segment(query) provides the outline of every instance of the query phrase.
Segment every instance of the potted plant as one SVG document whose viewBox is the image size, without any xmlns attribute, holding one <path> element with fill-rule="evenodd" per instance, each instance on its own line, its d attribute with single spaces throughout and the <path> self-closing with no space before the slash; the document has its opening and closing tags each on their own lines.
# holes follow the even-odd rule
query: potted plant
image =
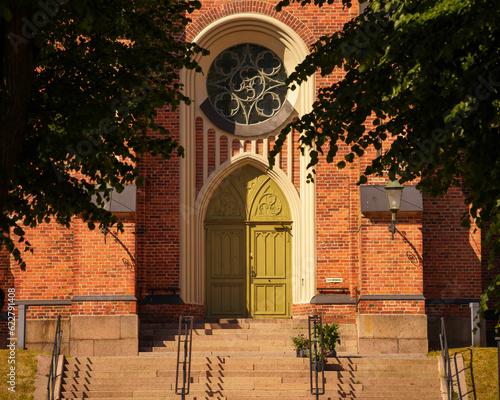
<svg viewBox="0 0 500 400">
<path fill-rule="evenodd" d="M 306 356 L 305 352 L 307 348 L 308 349 L 309 345 L 309 341 L 307 337 L 303 334 L 299 334 L 290 338 L 292 342 L 294 349 L 295 347 L 297 357 L 304 357 Z"/>
<path fill-rule="evenodd" d="M 311 347 L 305 350 L 305 356 L 309 358 L 312 366 L 313 370 L 321 371 L 324 367 L 324 366 L 327 362 L 326 358 L 330 356 L 330 352 L 326 349 L 327 348 L 323 349 L 323 355 L 321 355 L 321 351 L 320 348 L 316 348 L 316 350 L 313 349 L 313 347 Z"/>
<path fill-rule="evenodd" d="M 336 351 L 335 349 L 336 345 L 341 343 L 340 339 L 340 335 L 339 328 L 338 324 L 333 323 L 332 325 L 326 324 L 323 327 L 323 341 L 324 347 L 331 357 L 336 357 Z"/>
</svg>

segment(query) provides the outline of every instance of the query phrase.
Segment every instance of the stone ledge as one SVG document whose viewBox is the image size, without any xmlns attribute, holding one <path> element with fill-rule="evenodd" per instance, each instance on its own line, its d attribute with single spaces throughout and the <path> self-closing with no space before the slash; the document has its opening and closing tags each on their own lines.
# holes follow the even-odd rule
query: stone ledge
<svg viewBox="0 0 500 400">
<path fill-rule="evenodd" d="M 424 301 L 426 300 L 424 296 L 420 294 L 397 295 L 377 294 L 379 295 L 362 295 L 358 301 Z"/>
<path fill-rule="evenodd" d="M 85 296 L 73 296 L 70 302 L 103 302 L 124 301 L 137 301 L 136 297 L 132 295 L 89 295 Z"/>
</svg>

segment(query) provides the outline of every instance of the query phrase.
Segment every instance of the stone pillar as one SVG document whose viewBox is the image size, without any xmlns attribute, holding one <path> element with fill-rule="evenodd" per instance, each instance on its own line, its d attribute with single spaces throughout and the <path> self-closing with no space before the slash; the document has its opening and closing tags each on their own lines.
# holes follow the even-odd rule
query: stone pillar
<svg viewBox="0 0 500 400">
<path fill-rule="evenodd" d="M 478 316 L 479 304 L 477 303 L 469 303 L 469 304 L 471 311 L 471 332 L 472 330 L 471 339 L 471 347 L 479 347 L 480 345 L 480 336 L 481 328 L 476 325 L 478 321 Z M 474 328 L 477 328 L 475 332 Z"/>
</svg>

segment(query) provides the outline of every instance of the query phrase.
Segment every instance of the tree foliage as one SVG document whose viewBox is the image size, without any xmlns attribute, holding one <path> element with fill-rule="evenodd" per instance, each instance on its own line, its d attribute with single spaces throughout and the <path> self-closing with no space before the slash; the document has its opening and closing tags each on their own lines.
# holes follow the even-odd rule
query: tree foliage
<svg viewBox="0 0 500 400">
<path fill-rule="evenodd" d="M 201 6 L 199 1 L 175 0 L 0 0 L 0 201 L 1 245 L 7 248 L 24 267 L 19 246 L 30 249 L 30 244 L 25 242 L 23 226 L 34 227 L 51 219 L 68 227 L 74 214 L 82 215 L 92 230 L 98 224 L 105 228 L 117 223 L 116 218 L 102 208 L 112 189 L 121 191 L 126 183 L 141 182 L 137 162 L 146 152 L 168 158 L 174 153 L 182 155 L 182 149 L 171 136 L 168 129 L 156 120 L 157 110 L 164 106 L 174 110 L 180 103 L 190 101 L 180 92 L 179 71 L 183 68 L 198 69 L 193 57 L 204 50 L 183 40 L 185 27 L 189 21 L 188 14 Z M 19 236 L 19 243 L 13 241 L 11 232 Z M 90 200 L 97 195 L 97 205 Z"/>
<path fill-rule="evenodd" d="M 337 68 L 345 70 L 345 76 L 330 86 L 320 89 L 312 111 L 286 127 L 282 132 L 271 155 L 271 163 L 292 128 L 302 133 L 301 146 L 311 154 L 310 168 L 318 164 L 318 154 L 325 154 L 328 162 L 333 162 L 341 143 L 347 144 L 351 151 L 337 164 L 340 169 L 362 156 L 370 146 L 384 150 L 362 173 L 359 183 L 365 183 L 370 175 L 381 176 L 387 173 L 391 179 L 398 179 L 401 183 L 419 178 L 418 189 L 433 196 L 443 194 L 452 186 L 463 187 L 471 213 L 463 216 L 463 226 L 469 226 L 472 218 L 485 231 L 486 240 L 492 248 L 491 264 L 500 250 L 498 236 L 500 229 L 500 97 L 500 3 L 493 0 L 373 0 L 359 16 L 346 23 L 341 31 L 320 38 L 311 48 L 311 53 L 288 78 L 293 88 L 316 73 L 327 76 Z M 322 6 L 332 4 L 333 0 L 287 0 L 279 2 L 278 9 L 292 2 Z M 500 275 L 482 297 L 482 311 L 487 309 L 486 302 L 493 293 L 499 294 Z M 345 7 L 352 6 L 350 0 L 342 0 Z"/>
</svg>

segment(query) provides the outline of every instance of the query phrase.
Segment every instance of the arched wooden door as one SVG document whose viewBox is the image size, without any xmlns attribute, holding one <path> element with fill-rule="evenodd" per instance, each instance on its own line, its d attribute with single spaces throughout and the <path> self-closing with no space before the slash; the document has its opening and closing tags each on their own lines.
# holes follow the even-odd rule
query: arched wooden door
<svg viewBox="0 0 500 400">
<path fill-rule="evenodd" d="M 242 317 L 263 318 L 288 318 L 291 314 L 291 231 L 292 225 L 290 209 L 283 193 L 274 181 L 255 167 L 247 166 L 234 172 L 223 181 L 213 195 L 208 208 L 205 222 L 206 232 L 206 299 L 207 317 L 220 318 Z"/>
</svg>

